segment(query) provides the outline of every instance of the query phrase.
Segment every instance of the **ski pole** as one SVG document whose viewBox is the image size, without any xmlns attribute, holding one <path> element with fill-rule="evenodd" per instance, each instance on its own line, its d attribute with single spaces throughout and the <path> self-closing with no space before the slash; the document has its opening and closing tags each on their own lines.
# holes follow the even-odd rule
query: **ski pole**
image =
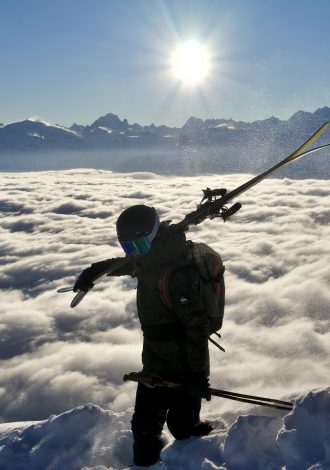
<svg viewBox="0 0 330 470">
<path fill-rule="evenodd" d="M 210 395 L 242 402 L 279 409 L 291 411 L 294 405 L 290 402 L 274 399 L 244 394 L 211 388 L 209 388 Z M 143 383 L 145 385 L 153 388 L 159 386 L 177 389 L 183 389 L 184 387 L 182 384 L 165 380 L 157 376 L 141 372 L 132 372 L 123 376 L 123 380 L 126 381 L 130 380 Z"/>
<path fill-rule="evenodd" d="M 257 397 L 253 398 L 253 396 L 231 393 L 223 393 L 215 389 L 210 388 L 209 390 L 212 396 L 216 396 L 229 399 L 231 400 L 243 402 L 272 408 L 291 411 L 293 408 L 293 404 L 289 402 L 282 402 L 282 404 L 276 403 L 281 400 L 267 399 L 261 400 Z M 252 398 L 246 398 L 250 396 Z"/>
<path fill-rule="evenodd" d="M 257 400 L 261 401 L 270 402 L 276 403 L 282 405 L 291 406 L 292 408 L 292 404 L 291 402 L 275 399 L 268 398 L 256 396 L 243 394 L 235 392 L 233 392 L 222 390 L 212 389 L 215 391 L 213 392 L 218 392 L 223 394 L 228 395 L 245 398 Z"/>
</svg>

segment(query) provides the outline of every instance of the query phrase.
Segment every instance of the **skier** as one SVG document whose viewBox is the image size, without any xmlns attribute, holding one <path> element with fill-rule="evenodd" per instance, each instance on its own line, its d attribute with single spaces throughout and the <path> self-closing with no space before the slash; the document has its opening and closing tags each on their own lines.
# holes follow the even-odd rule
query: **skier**
<svg viewBox="0 0 330 470">
<path fill-rule="evenodd" d="M 162 387 L 150 388 L 138 382 L 136 395 L 135 408 L 132 420 L 133 446 L 133 455 L 135 464 L 148 467 L 158 461 L 164 443 L 160 437 L 165 421 L 169 430 L 176 439 L 207 435 L 212 429 L 208 421 L 200 421 L 201 398 L 210 400 L 209 383 L 208 318 L 202 294 L 202 280 L 198 271 L 190 263 L 183 263 L 180 269 L 173 270 L 168 280 L 168 291 L 173 309 L 169 309 L 161 299 L 159 282 L 165 269 L 180 260 L 187 260 L 193 251 L 200 246 L 218 256 L 211 248 L 204 244 L 197 244 L 186 240 L 185 234 L 181 231 L 173 229 L 169 222 L 160 222 L 157 212 L 153 207 L 138 205 L 127 208 L 119 217 L 116 224 L 118 240 L 130 261 L 124 266 L 111 273 L 111 276 L 131 275 L 138 278 L 137 293 L 137 311 L 144 337 L 142 356 L 143 372 L 159 376 L 168 380 L 178 381 L 184 385 L 183 391 Z M 93 287 L 93 282 L 107 267 L 111 267 L 119 258 L 115 258 L 95 263 L 81 273 L 74 286 L 74 291 L 81 290 L 86 291 Z"/>
</svg>

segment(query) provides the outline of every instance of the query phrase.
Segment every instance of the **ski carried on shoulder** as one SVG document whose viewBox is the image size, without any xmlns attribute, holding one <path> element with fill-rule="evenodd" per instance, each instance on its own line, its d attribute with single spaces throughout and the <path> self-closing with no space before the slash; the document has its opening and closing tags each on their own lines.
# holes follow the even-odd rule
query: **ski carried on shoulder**
<svg viewBox="0 0 330 470">
<path fill-rule="evenodd" d="M 225 189 L 217 189 L 213 190 L 209 188 L 203 190 L 204 196 L 196 210 L 186 215 L 182 221 L 176 224 L 169 226 L 174 230 L 181 230 L 185 231 L 189 229 L 190 225 L 196 225 L 202 222 L 207 218 L 211 219 L 219 217 L 225 221 L 235 213 L 243 206 L 239 202 L 228 208 L 225 206 L 235 198 L 254 186 L 281 168 L 295 160 L 323 149 L 330 146 L 330 143 L 319 146 L 312 149 L 309 149 L 325 131 L 328 127 L 330 123 L 326 122 L 310 137 L 298 148 L 288 156 L 264 172 L 259 175 L 254 177 L 234 190 L 229 192 Z M 110 274 L 131 261 L 131 256 L 120 260 L 98 276 L 94 281 L 94 283 L 98 282 L 104 276 Z M 89 291 L 78 291 L 71 303 L 72 308 L 78 305 Z M 58 288 L 58 293 L 73 291 L 73 287 Z"/>
<path fill-rule="evenodd" d="M 196 211 L 189 214 L 180 222 L 175 227 L 179 229 L 187 230 L 190 225 L 195 225 L 200 223 L 207 218 L 221 217 L 225 221 L 241 208 L 241 204 L 237 203 L 229 209 L 225 208 L 226 204 L 281 168 L 295 160 L 330 146 L 330 144 L 325 144 L 309 150 L 307 150 L 325 131 L 328 127 L 330 123 L 326 122 L 308 139 L 297 149 L 287 157 L 264 172 L 248 181 L 232 191 L 227 193 L 226 189 L 220 189 L 212 190 L 208 188 L 203 190 L 204 196 Z M 222 196 L 217 200 L 216 196 Z M 205 203 L 202 202 L 206 199 Z"/>
</svg>

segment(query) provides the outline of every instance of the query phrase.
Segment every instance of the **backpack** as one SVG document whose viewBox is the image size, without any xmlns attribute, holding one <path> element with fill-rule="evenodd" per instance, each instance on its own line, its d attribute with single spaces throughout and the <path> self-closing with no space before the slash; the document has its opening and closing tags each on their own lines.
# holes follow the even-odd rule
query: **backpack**
<svg viewBox="0 0 330 470">
<path fill-rule="evenodd" d="M 162 303 L 171 311 L 173 308 L 170 297 L 169 288 L 169 281 L 172 274 L 179 269 L 183 267 L 190 266 L 197 270 L 202 281 L 202 297 L 209 322 L 209 334 L 215 333 L 221 329 L 223 321 L 225 300 L 224 268 L 220 255 L 211 248 L 205 244 L 188 242 L 189 252 L 189 257 L 176 260 L 172 265 L 165 267 L 160 276 L 158 284 Z"/>
</svg>

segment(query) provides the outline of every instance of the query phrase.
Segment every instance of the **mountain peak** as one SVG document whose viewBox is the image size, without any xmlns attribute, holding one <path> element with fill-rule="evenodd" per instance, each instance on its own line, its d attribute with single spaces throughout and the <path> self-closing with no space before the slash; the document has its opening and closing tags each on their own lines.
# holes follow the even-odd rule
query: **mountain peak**
<svg viewBox="0 0 330 470">
<path fill-rule="evenodd" d="M 183 129 L 193 129 L 200 128 L 203 126 L 204 122 L 202 119 L 191 116 L 186 122 L 183 127 Z"/>
<path fill-rule="evenodd" d="M 322 120 L 326 121 L 330 121 L 330 108 L 326 106 L 319 108 L 313 114 Z"/>
<path fill-rule="evenodd" d="M 92 123 L 91 127 L 93 128 L 102 127 L 113 130 L 123 131 L 128 129 L 128 123 L 126 118 L 122 121 L 121 121 L 118 116 L 112 113 L 109 113 L 99 118 L 95 121 Z"/>
</svg>

